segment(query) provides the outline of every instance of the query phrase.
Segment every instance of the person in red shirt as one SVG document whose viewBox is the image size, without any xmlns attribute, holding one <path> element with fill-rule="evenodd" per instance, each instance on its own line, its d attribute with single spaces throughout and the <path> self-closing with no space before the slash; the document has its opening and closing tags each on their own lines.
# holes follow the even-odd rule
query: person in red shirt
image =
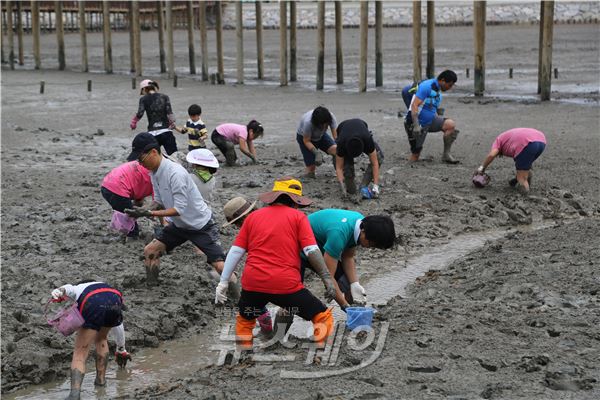
<svg viewBox="0 0 600 400">
<path fill-rule="evenodd" d="M 302 184 L 292 177 L 284 177 L 275 181 L 272 191 L 260 195 L 259 199 L 268 206 L 251 213 L 247 216 L 227 256 L 221 278 L 216 290 L 215 304 L 225 303 L 230 276 L 243 256 L 247 253 L 246 264 L 241 278 L 242 286 L 241 296 L 238 304 L 239 313 L 236 319 L 236 340 L 241 349 L 252 349 L 252 332 L 257 317 L 261 315 L 267 303 L 272 303 L 290 312 L 313 322 L 315 341 L 322 346 L 333 330 L 333 316 L 331 311 L 303 285 L 300 275 L 300 251 L 304 253 L 325 285 L 325 299 L 330 302 L 335 296 L 335 287 L 319 249 L 306 215 L 296 208 L 310 205 L 313 201 L 302 196 Z"/>
</svg>

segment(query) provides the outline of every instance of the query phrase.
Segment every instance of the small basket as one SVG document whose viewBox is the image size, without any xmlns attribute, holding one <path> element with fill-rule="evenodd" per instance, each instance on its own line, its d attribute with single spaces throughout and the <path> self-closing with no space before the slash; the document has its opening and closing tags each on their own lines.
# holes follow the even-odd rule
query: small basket
<svg viewBox="0 0 600 400">
<path fill-rule="evenodd" d="M 475 174 L 472 178 L 472 182 L 474 186 L 478 188 L 482 188 L 486 186 L 490 181 L 491 179 L 489 175 L 484 173 L 482 174 Z"/>
<path fill-rule="evenodd" d="M 44 315 L 48 323 L 65 336 L 68 336 L 79 329 L 83 325 L 85 321 L 78 309 L 78 303 L 75 302 L 59 311 L 51 318 L 47 318 L 48 306 L 54 300 L 50 299 L 46 304 Z"/>
<path fill-rule="evenodd" d="M 131 217 L 124 213 L 114 210 L 111 221 L 110 228 L 116 231 L 126 235 L 130 233 L 135 227 L 135 223 L 136 223 L 135 219 Z"/>
</svg>

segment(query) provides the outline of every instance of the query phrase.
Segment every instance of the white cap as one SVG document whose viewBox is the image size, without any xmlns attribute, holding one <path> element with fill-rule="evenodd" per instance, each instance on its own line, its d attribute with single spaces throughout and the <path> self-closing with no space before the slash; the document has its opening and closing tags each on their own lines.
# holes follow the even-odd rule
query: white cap
<svg viewBox="0 0 600 400">
<path fill-rule="evenodd" d="M 219 162 L 215 156 L 210 150 L 206 149 L 194 149 L 187 154 L 186 159 L 188 163 L 193 164 L 209 167 L 215 168 L 219 168 Z"/>
</svg>

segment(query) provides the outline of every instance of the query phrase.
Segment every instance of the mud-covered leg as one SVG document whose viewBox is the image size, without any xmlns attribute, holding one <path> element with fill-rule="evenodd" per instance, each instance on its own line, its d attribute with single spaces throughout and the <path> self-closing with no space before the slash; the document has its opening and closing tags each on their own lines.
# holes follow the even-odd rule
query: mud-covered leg
<svg viewBox="0 0 600 400">
<path fill-rule="evenodd" d="M 93 342 L 97 332 L 94 329 L 80 328 L 77 333 L 71 366 L 71 389 L 69 395 L 66 399 L 69 400 L 79 400 L 80 396 L 82 383 L 85 372 L 85 362 L 86 362 L 91 344 Z"/>
<path fill-rule="evenodd" d="M 344 165 L 343 169 L 344 181 L 347 193 L 352 194 L 356 194 L 357 190 L 355 182 L 355 176 L 354 159 L 350 157 L 344 157 Z"/>
<path fill-rule="evenodd" d="M 147 281 L 147 285 L 154 286 L 158 284 L 159 268 L 161 255 L 166 252 L 166 248 L 165 244 L 154 238 L 144 249 L 144 264 L 146 269 Z"/>
<path fill-rule="evenodd" d="M 366 169 L 361 182 L 361 187 L 364 187 L 369 185 L 373 180 L 373 169 L 371 163 L 369 163 Z M 375 143 L 376 152 L 378 161 L 380 168 L 383 163 L 384 159 L 384 155 L 382 151 L 377 143 Z"/>
<path fill-rule="evenodd" d="M 95 386 L 106 386 L 106 381 L 105 377 L 108 364 L 108 355 L 109 351 L 107 337 L 110 327 L 104 327 L 96 334 L 96 377 L 94 382 Z"/>
</svg>

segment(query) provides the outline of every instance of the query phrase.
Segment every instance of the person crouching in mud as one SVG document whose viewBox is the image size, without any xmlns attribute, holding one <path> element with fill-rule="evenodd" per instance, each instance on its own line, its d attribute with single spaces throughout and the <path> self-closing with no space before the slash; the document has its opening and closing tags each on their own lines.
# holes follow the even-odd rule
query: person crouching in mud
<svg viewBox="0 0 600 400">
<path fill-rule="evenodd" d="M 349 195 L 355 195 L 357 192 L 355 181 L 355 173 L 354 160 L 364 153 L 369 157 L 369 164 L 366 169 L 360 185 L 360 191 L 369 193 L 374 198 L 378 198 L 380 194 L 379 183 L 379 175 L 380 166 L 384 158 L 383 152 L 374 139 L 371 131 L 370 131 L 366 122 L 357 118 L 346 120 L 341 122 L 338 127 L 338 133 L 336 153 L 336 175 L 340 184 L 340 190 L 343 199 L 347 199 Z M 371 189 L 367 188 L 373 182 Z"/>
<path fill-rule="evenodd" d="M 160 145 L 164 147 L 166 154 L 170 155 L 178 151 L 176 141 L 172 131 L 175 127 L 175 119 L 169 98 L 166 94 L 158 93 L 159 87 L 158 82 L 147 79 L 140 82 L 140 95 L 142 96 L 139 101 L 138 110 L 130 122 L 130 129 L 135 130 L 138 122 L 146 112 L 148 120 L 148 126 L 147 131 L 154 136 Z"/>
<path fill-rule="evenodd" d="M 445 70 L 435 78 L 426 80 L 404 87 L 402 91 L 402 96 L 408 111 L 404 123 L 405 130 L 408 136 L 411 152 L 410 161 L 415 161 L 419 159 L 426 136 L 428 132 L 443 131 L 444 150 L 442 160 L 447 163 L 454 164 L 460 162 L 451 155 L 450 150 L 459 132 L 455 127 L 455 122 L 451 119 L 442 117 L 439 109 L 442 99 L 442 93 L 451 89 L 457 81 L 457 74 L 450 70 Z"/>
<path fill-rule="evenodd" d="M 305 176 L 309 178 L 316 178 L 316 167 L 324 163 L 321 152 L 328 154 L 335 158 L 336 150 L 336 145 L 334 140 L 337 139 L 337 121 L 334 115 L 326 107 L 319 106 L 314 109 L 305 113 L 301 118 L 296 133 L 296 140 L 299 145 L 303 158 L 305 166 Z M 332 136 L 327 135 L 327 129 L 330 129 Z"/>
<path fill-rule="evenodd" d="M 223 212 L 227 222 L 222 225 L 223 228 L 232 225 L 238 228 L 241 228 L 247 216 L 255 210 L 256 201 L 251 203 L 243 197 L 235 197 L 228 201 L 223 208 Z M 270 335 L 273 331 L 271 315 L 268 309 L 264 308 L 261 312 L 257 319 L 261 332 L 266 335 Z"/>
<path fill-rule="evenodd" d="M 67 400 L 79 400 L 85 371 L 85 366 L 91 345 L 95 342 L 96 360 L 96 371 L 95 386 L 106 386 L 105 376 L 108 363 L 108 353 L 109 349 L 107 338 L 109 331 L 114 328 L 118 328 L 117 334 L 117 347 L 121 346 L 122 350 L 121 356 L 126 358 L 119 362 L 124 364 L 131 358 L 124 348 L 124 333 L 122 323 L 122 318 L 123 301 L 121 293 L 104 282 L 86 281 L 75 285 L 67 284 L 53 290 L 51 294 L 54 300 L 63 300 L 67 297 L 77 302 L 79 310 L 84 320 L 84 324 L 77 330 L 71 366 L 71 389 Z"/>
<path fill-rule="evenodd" d="M 246 126 L 232 123 L 227 123 L 217 126 L 211 135 L 211 140 L 226 158 L 226 165 L 230 167 L 238 165 L 238 161 L 234 145 L 239 144 L 240 151 L 249 158 L 250 158 L 253 164 L 258 162 L 256 150 L 254 146 L 254 140 L 264 136 L 264 128 L 258 121 L 252 120 Z"/>
<path fill-rule="evenodd" d="M 140 133 L 133 139 L 132 150 L 128 160 L 138 160 L 140 164 L 150 170 L 154 193 L 154 200 L 148 208 L 135 207 L 124 211 L 133 218 L 146 217 L 170 217 L 171 221 L 144 249 L 144 260 L 147 276 L 147 285 L 152 286 L 158 284 L 159 265 L 161 255 L 170 251 L 189 240 L 207 256 L 207 262 L 212 265 L 219 274 L 222 270 L 225 256 L 220 243 L 218 228 L 212 217 L 212 211 L 204 201 L 199 191 L 188 172 L 180 165 L 162 156 L 159 150 L 160 145 L 150 133 Z"/>
<path fill-rule="evenodd" d="M 239 313 L 236 319 L 236 341 L 240 350 L 251 350 L 253 341 L 252 331 L 257 317 L 261 314 L 267 303 L 272 303 L 297 314 L 304 319 L 314 323 L 314 340 L 322 347 L 332 332 L 334 322 L 332 312 L 301 283 L 300 276 L 300 252 L 303 252 L 325 285 L 325 296 L 328 301 L 335 297 L 335 287 L 316 242 L 306 215 L 296 208 L 310 205 L 313 201 L 303 196 L 301 182 L 291 177 L 284 177 L 275 181 L 272 191 L 260 195 L 259 199 L 268 206 L 253 212 L 247 216 L 228 254 L 222 276 L 216 290 L 215 303 L 220 304 L 227 300 L 228 279 L 243 256 L 248 253 L 242 276 L 242 290 L 239 302 Z"/>
<path fill-rule="evenodd" d="M 483 175 L 488 167 L 497 156 L 508 156 L 514 159 L 516 171 L 516 176 L 509 181 L 510 187 L 516 187 L 521 193 L 526 194 L 529 192 L 532 178 L 532 164 L 542 153 L 546 146 L 546 139 L 544 133 L 532 128 L 514 128 L 500 134 L 494 141 L 490 152 L 475 172 L 475 174 Z"/>
</svg>

